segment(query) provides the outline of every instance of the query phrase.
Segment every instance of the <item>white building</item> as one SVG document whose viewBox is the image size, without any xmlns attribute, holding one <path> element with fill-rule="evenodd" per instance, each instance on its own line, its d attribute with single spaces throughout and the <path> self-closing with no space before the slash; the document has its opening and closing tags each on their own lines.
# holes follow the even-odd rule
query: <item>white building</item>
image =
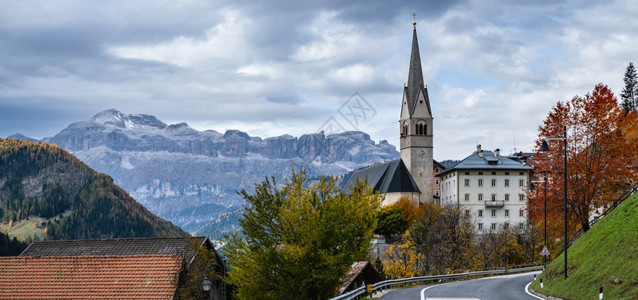
<svg viewBox="0 0 638 300">
<path fill-rule="evenodd" d="M 527 222 L 526 204 L 527 200 L 526 192 L 529 184 L 530 172 L 533 168 L 523 163 L 505 156 L 501 156 L 499 150 L 491 151 L 482 150 L 479 144 L 476 151 L 455 165 L 435 175 L 440 179 L 441 201 L 443 205 L 450 204 L 457 205 L 465 214 L 472 215 L 475 224 L 479 232 L 495 230 L 500 226 L 507 228 L 514 226 L 522 230 Z"/>
</svg>

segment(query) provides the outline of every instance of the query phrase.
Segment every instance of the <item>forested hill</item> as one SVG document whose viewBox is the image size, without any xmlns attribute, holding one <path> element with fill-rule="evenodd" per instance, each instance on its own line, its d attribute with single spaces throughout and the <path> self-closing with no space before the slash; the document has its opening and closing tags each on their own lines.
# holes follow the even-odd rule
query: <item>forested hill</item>
<svg viewBox="0 0 638 300">
<path fill-rule="evenodd" d="M 127 237 L 180 237 L 189 235 L 176 226 L 152 214 L 113 182 L 112 178 L 104 174 L 98 173 L 61 148 L 52 144 L 10 139 L 0 139 L 0 212 L 1 228 L 10 229 L 17 224 L 24 225 L 27 220 L 39 220 L 37 224 L 22 227 L 28 228 L 41 227 L 45 239 L 122 238 Z"/>
</svg>

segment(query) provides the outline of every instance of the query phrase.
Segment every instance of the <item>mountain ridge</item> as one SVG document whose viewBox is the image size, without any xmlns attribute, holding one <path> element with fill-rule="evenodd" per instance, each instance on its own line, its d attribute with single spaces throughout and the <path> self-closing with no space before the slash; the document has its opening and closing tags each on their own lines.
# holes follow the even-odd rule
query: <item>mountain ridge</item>
<svg viewBox="0 0 638 300">
<path fill-rule="evenodd" d="M 11 139 L 0 139 L 0 205 L 0 219 L 10 227 L 13 222 L 28 220 L 30 216 L 38 216 L 46 219 L 51 218 L 46 224 L 46 238 L 57 239 L 70 239 L 132 237 L 139 236 L 178 237 L 188 235 L 176 226 L 154 215 L 128 195 L 124 190 L 114 184 L 112 178 L 104 174 L 98 173 L 63 149 L 53 144 Z M 54 223 L 52 217 L 57 217 Z M 63 217 L 58 217 L 65 212 Z"/>
<path fill-rule="evenodd" d="M 274 176 L 279 183 L 289 178 L 291 169 L 306 168 L 309 176 L 328 175 L 338 176 L 361 166 L 395 159 L 400 156 L 395 147 L 386 141 L 374 142 L 367 133 L 352 131 L 328 135 L 321 131 L 296 137 L 286 134 L 274 137 L 260 138 L 241 131 L 232 129 L 222 133 L 212 130 L 199 131 L 190 127 L 187 123 L 167 124 L 153 116 L 144 114 L 124 114 L 112 108 L 99 113 L 87 120 L 74 122 L 54 136 L 43 140 L 59 145 L 96 170 L 111 176 L 115 182 L 151 211 L 191 232 L 195 232 L 209 221 L 217 220 L 216 216 L 225 211 L 234 211 L 245 203 L 235 192 L 242 189 L 250 191 L 267 176 Z"/>
</svg>

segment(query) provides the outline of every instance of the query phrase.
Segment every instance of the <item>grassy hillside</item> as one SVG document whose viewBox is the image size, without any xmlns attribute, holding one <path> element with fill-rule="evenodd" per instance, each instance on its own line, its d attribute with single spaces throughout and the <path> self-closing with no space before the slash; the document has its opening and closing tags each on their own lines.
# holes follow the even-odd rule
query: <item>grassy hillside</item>
<svg viewBox="0 0 638 300">
<path fill-rule="evenodd" d="M 11 237 L 15 237 L 19 240 L 29 243 L 35 240 L 43 240 L 47 238 L 44 231 L 46 227 L 39 226 L 44 222 L 45 224 L 50 221 L 59 223 L 61 220 L 71 214 L 71 210 L 67 210 L 66 212 L 52 217 L 48 219 L 35 215 L 28 216 L 28 218 L 12 223 L 10 228 L 8 223 L 0 222 L 0 232 L 3 232 L 7 234 Z"/>
<path fill-rule="evenodd" d="M 20 241 L 16 238 L 12 238 L 0 231 L 0 256 L 16 256 L 20 254 L 28 245 L 28 244 Z"/>
<path fill-rule="evenodd" d="M 117 186 L 109 176 L 94 171 L 76 158 L 56 145 L 11 139 L 0 139 L 0 218 L 3 230 L 14 231 L 15 235 L 23 238 L 70 239 L 132 237 L 180 237 L 188 234 L 178 227 L 154 215 Z M 46 234 L 44 228 L 37 229 L 34 222 L 39 220 L 46 221 Z"/>
<path fill-rule="evenodd" d="M 638 193 L 630 198 L 601 220 L 573 244 L 568 248 L 568 280 L 563 279 L 564 259 L 562 254 L 555 259 L 549 266 L 547 272 L 540 277 L 544 279 L 544 289 L 540 289 L 539 280 L 535 281 L 531 287 L 535 290 L 544 294 L 567 299 L 598 299 L 598 287 L 603 286 L 605 299 L 638 299 Z"/>
</svg>

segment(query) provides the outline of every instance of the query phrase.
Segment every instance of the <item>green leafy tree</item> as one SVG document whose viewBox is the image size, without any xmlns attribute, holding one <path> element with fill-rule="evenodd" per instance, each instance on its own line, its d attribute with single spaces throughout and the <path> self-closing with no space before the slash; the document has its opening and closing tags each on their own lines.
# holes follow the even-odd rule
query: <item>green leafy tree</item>
<svg viewBox="0 0 638 300">
<path fill-rule="evenodd" d="M 384 235 L 388 239 L 395 235 L 403 234 L 408 228 L 408 222 L 405 217 L 403 212 L 400 207 L 392 205 L 393 206 L 388 206 L 381 209 L 378 214 L 378 225 L 374 232 L 377 234 Z"/>
<path fill-rule="evenodd" d="M 359 182 L 348 195 L 339 190 L 333 178 L 323 178 L 318 182 L 306 186 L 307 177 L 304 171 L 292 173 L 292 179 L 278 189 L 274 181 L 268 180 L 256 185 L 254 194 L 248 194 L 244 189 L 240 193 L 249 204 L 240 220 L 243 231 L 243 237 L 236 233 L 225 238 L 226 242 L 224 253 L 228 258 L 231 272 L 228 277 L 228 283 L 236 287 L 235 296 L 239 299 L 326 299 L 335 295 L 345 273 L 355 261 L 367 260 L 371 241 L 376 224 L 376 215 L 381 199 L 365 183 Z"/>
</svg>

